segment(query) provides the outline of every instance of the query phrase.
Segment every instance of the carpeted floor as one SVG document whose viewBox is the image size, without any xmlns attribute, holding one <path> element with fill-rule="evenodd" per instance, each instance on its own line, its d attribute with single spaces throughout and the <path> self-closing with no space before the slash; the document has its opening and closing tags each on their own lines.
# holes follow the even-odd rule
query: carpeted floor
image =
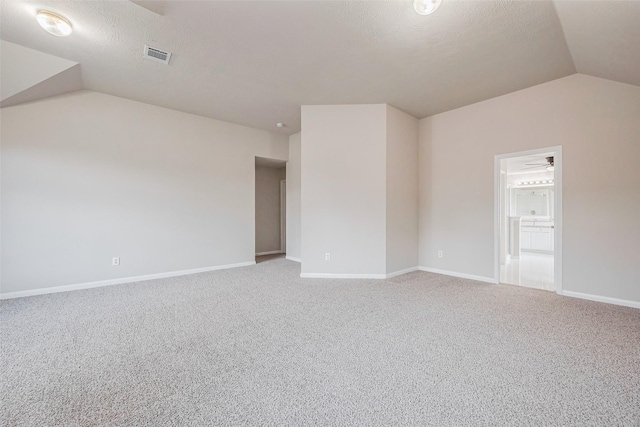
<svg viewBox="0 0 640 427">
<path fill-rule="evenodd" d="M 485 426 L 640 426 L 640 310 L 562 297 L 549 292 L 502 285 L 492 285 L 417 271 L 388 280 L 299 279 L 299 264 L 279 258 L 254 266 L 167 279 L 4 301 L 1 305 L 0 425 L 5 426 L 126 426 L 284 425 Z"/>
</svg>

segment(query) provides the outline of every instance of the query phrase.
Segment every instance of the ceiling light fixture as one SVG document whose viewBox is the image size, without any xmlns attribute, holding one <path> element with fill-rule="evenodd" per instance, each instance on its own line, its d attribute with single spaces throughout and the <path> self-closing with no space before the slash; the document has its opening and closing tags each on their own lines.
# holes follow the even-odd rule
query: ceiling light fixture
<svg viewBox="0 0 640 427">
<path fill-rule="evenodd" d="M 428 15 L 436 11 L 436 10 L 440 5 L 442 0 L 413 0 L 413 6 L 415 10 L 418 14 L 424 15 Z"/>
<path fill-rule="evenodd" d="M 43 10 L 39 10 L 36 15 L 36 18 L 41 27 L 51 34 L 56 36 L 63 37 L 69 36 L 72 31 L 71 23 L 65 18 L 53 12 Z"/>
<path fill-rule="evenodd" d="M 517 182 L 518 187 L 519 186 L 533 186 L 548 185 L 552 185 L 554 184 L 554 180 L 543 180 L 541 181 L 521 181 Z"/>
<path fill-rule="evenodd" d="M 275 125 L 279 128 L 284 128 L 285 126 L 285 124 L 281 122 L 279 122 Z"/>
</svg>

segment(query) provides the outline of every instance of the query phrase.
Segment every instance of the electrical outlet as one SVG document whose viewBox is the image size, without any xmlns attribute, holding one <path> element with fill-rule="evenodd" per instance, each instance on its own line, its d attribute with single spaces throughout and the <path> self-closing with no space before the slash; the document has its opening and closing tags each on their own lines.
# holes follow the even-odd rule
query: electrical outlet
<svg viewBox="0 0 640 427">
<path fill-rule="evenodd" d="M 329 253 L 325 253 L 325 261 L 330 261 L 331 259 L 331 254 Z"/>
<path fill-rule="evenodd" d="M 120 258 L 118 257 L 113 257 L 112 260 L 112 266 L 119 266 L 120 264 Z"/>
<path fill-rule="evenodd" d="M 438 258 L 443 258 L 443 252 L 442 250 L 438 250 L 437 252 Z"/>
</svg>

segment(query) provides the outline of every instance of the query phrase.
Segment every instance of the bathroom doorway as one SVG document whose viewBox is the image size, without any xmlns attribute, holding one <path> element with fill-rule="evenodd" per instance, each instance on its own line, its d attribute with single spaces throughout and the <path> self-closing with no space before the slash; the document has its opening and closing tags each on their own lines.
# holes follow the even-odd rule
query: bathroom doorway
<svg viewBox="0 0 640 427">
<path fill-rule="evenodd" d="M 495 157 L 496 177 L 495 181 L 496 259 L 495 277 L 497 282 L 557 292 L 561 292 L 562 267 L 561 263 L 562 231 L 562 181 L 561 166 L 562 158 L 561 147 L 551 147 L 537 150 L 499 155 Z"/>
</svg>

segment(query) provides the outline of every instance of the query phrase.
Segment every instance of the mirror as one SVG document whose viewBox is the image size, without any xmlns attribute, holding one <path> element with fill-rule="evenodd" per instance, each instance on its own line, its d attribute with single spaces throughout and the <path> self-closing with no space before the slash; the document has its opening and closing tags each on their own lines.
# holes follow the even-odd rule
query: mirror
<svg viewBox="0 0 640 427">
<path fill-rule="evenodd" d="M 518 216 L 535 216 L 550 217 L 550 189 L 515 189 L 514 192 L 512 211 L 513 215 Z"/>
</svg>

